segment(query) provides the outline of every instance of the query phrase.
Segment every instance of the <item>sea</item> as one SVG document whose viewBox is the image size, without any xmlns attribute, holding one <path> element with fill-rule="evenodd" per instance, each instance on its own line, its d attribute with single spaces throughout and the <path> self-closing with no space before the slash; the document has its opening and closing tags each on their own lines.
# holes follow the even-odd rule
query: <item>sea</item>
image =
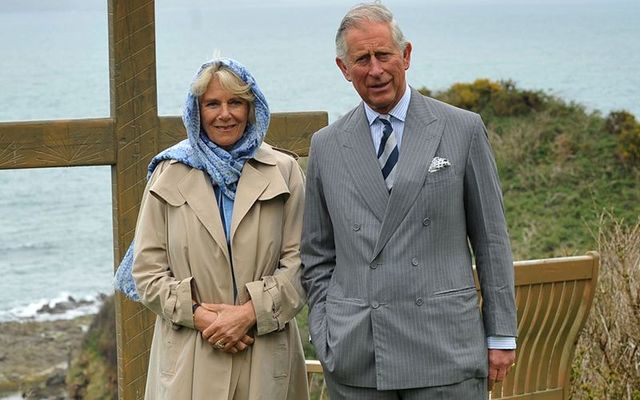
<svg viewBox="0 0 640 400">
<path fill-rule="evenodd" d="M 603 114 L 624 109 L 640 117 L 640 0 L 386 0 L 414 48 L 407 81 L 413 86 L 441 90 L 456 82 L 470 82 L 478 78 L 515 81 L 520 88 L 539 89 Z M 333 122 L 359 102 L 359 98 L 335 65 L 334 34 L 341 17 L 354 2 L 331 0 L 189 0 L 156 0 L 156 16 L 158 104 L 160 115 L 179 115 L 189 82 L 200 65 L 215 53 L 238 59 L 251 70 L 275 112 L 325 110 Z M 96 312 L 103 296 L 112 293 L 113 258 L 111 184 L 110 167 L 94 167 L 0 170 L 0 322 L 56 319 Z M 109 96 L 107 0 L 0 0 L 0 122 L 107 117 L 110 109 Z"/>
</svg>

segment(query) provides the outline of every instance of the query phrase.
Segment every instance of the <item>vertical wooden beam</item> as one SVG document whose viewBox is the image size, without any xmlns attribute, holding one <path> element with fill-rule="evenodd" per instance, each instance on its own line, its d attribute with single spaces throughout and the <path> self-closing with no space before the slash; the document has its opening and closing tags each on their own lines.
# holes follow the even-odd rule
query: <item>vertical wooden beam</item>
<svg viewBox="0 0 640 400">
<path fill-rule="evenodd" d="M 146 169 L 151 157 L 158 152 L 158 132 L 155 41 L 154 0 L 109 0 L 108 11 L 111 115 L 115 122 L 114 126 L 116 163 L 112 168 L 114 239 L 114 256 L 117 264 L 124 254 L 133 237 L 141 197 L 146 177 Z M 120 399 L 143 399 L 149 351 L 153 328 L 153 315 L 143 307 L 116 294 L 116 317 L 118 356 L 118 393 Z"/>
</svg>

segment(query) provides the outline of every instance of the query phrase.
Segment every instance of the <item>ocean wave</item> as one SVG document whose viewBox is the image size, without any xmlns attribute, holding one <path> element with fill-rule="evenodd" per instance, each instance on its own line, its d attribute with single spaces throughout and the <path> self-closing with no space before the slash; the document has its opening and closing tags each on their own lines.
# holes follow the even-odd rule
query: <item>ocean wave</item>
<svg viewBox="0 0 640 400">
<path fill-rule="evenodd" d="M 2 245 L 0 245 L 0 253 L 6 254 L 9 252 L 34 251 L 50 250 L 56 248 L 56 244 L 49 242 L 23 242 L 21 243 L 15 242 L 11 243 L 5 243 Z"/>
<path fill-rule="evenodd" d="M 32 321 L 39 321 L 63 320 L 72 319 L 84 315 L 96 314 L 107 295 L 103 293 L 99 293 L 95 295 L 75 297 L 67 292 L 62 292 L 52 299 L 41 299 L 26 305 L 20 305 L 5 311 L 0 311 L 0 322 L 5 321 L 17 321 L 21 322 Z"/>
</svg>

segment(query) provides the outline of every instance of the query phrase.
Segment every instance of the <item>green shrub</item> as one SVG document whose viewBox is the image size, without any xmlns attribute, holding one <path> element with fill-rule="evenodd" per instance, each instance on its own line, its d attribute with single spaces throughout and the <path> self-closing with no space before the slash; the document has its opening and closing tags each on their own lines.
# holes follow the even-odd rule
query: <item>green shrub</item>
<svg viewBox="0 0 640 400">
<path fill-rule="evenodd" d="M 545 102 L 548 97 L 539 91 L 519 90 L 513 81 L 505 81 L 500 83 L 503 89 L 494 93 L 492 100 L 492 107 L 493 111 L 496 116 L 519 116 L 526 115 L 533 111 L 540 111 L 544 108 Z"/>
<path fill-rule="evenodd" d="M 608 116 L 605 123 L 606 130 L 616 136 L 617 140 L 616 152 L 618 157 L 624 165 L 634 167 L 640 166 L 640 126 L 633 115 L 626 111 L 613 111 Z"/>
<path fill-rule="evenodd" d="M 435 92 L 423 87 L 418 91 L 427 96 L 431 96 L 454 106 L 482 114 L 485 119 L 489 119 L 493 116 L 519 116 L 526 115 L 533 111 L 541 111 L 549 97 L 539 91 L 519 90 L 513 81 L 494 81 L 487 79 L 478 79 L 471 83 L 455 83 L 449 89 L 439 92 Z"/>
<path fill-rule="evenodd" d="M 434 94 L 437 98 L 451 105 L 476 112 L 482 112 L 491 101 L 493 96 L 503 89 L 501 84 L 487 79 L 478 79 L 472 83 L 454 83 L 448 90 Z"/>
<path fill-rule="evenodd" d="M 635 129 L 624 131 L 619 135 L 618 147 L 617 148 L 619 157 L 620 157 L 625 165 L 640 167 L 640 125 L 636 125 Z"/>
<path fill-rule="evenodd" d="M 635 117 L 630 113 L 626 111 L 622 110 L 620 111 L 614 111 L 610 112 L 606 119 L 605 123 L 605 127 L 608 132 L 613 134 L 618 135 L 624 131 L 633 130 L 637 125 Z"/>
</svg>

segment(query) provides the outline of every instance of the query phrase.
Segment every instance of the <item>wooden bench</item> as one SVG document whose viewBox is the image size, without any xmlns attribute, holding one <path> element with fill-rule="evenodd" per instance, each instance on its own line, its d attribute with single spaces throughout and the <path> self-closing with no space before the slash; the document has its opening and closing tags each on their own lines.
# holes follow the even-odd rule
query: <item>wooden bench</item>
<svg viewBox="0 0 640 400">
<path fill-rule="evenodd" d="M 571 364 L 579 334 L 585 324 L 594 298 L 599 266 L 599 255 L 595 252 L 591 252 L 584 256 L 568 257 L 514 262 L 518 327 L 518 337 L 517 362 L 505 380 L 493 389 L 491 399 L 516 400 L 568 400 L 570 395 L 570 384 Z M 322 374 L 322 368 L 319 362 L 314 360 L 307 360 L 307 375 L 310 386 L 314 374 Z"/>
</svg>

